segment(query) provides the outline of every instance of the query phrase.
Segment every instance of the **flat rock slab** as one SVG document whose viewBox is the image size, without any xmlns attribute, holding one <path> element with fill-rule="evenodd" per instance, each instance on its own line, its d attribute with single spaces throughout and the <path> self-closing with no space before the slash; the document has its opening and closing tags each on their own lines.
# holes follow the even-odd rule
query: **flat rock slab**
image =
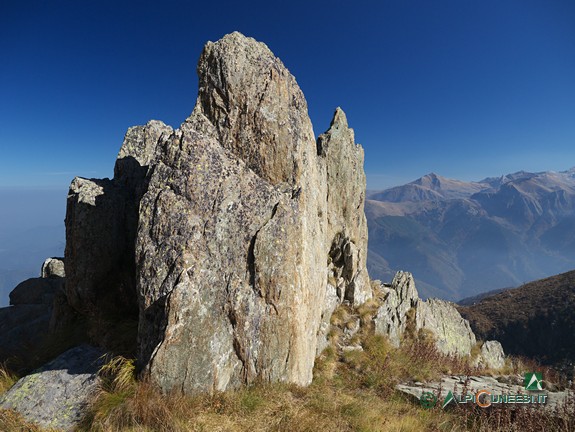
<svg viewBox="0 0 575 432">
<path fill-rule="evenodd" d="M 537 396 L 546 394 L 546 403 L 539 404 L 543 409 L 552 411 L 564 407 L 570 395 L 568 390 L 562 391 L 547 391 L 543 383 L 543 391 L 526 391 L 523 385 L 523 377 L 518 375 L 502 376 L 497 378 L 488 376 L 445 376 L 439 381 L 423 383 L 422 382 L 397 384 L 396 389 L 419 400 L 424 392 L 430 392 L 436 394 L 439 404 L 443 402 L 450 391 L 457 397 L 465 394 L 474 395 L 481 390 L 487 390 L 493 395 L 519 395 L 517 394 Z M 507 405 L 511 407 L 532 406 L 533 404 L 516 403 Z"/>
<path fill-rule="evenodd" d="M 97 387 L 97 372 L 104 362 L 103 352 L 99 349 L 86 345 L 81 345 L 67 351 L 41 368 L 18 381 L 7 393 L 0 397 L 0 409 L 9 409 L 17 411 L 27 420 L 43 427 L 70 430 L 80 421 L 89 402 Z"/>
</svg>

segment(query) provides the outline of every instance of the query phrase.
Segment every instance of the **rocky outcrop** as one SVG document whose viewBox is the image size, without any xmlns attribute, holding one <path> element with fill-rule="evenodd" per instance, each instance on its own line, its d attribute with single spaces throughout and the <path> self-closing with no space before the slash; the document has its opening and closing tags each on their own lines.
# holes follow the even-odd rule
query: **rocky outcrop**
<svg viewBox="0 0 575 432">
<path fill-rule="evenodd" d="M 10 307 L 0 308 L 0 362 L 10 362 L 13 367 L 22 368 L 22 363 L 26 364 L 32 355 L 32 351 L 40 347 L 49 335 L 50 323 L 53 314 L 55 298 L 64 292 L 64 278 L 58 275 L 64 274 L 63 262 L 49 257 L 43 264 L 41 272 L 43 277 L 27 279 L 16 286 L 9 294 Z"/>
<path fill-rule="evenodd" d="M 59 258 L 52 257 L 46 259 L 43 264 L 41 270 L 41 278 L 61 278 L 65 277 L 65 273 L 64 258 Z"/>
<path fill-rule="evenodd" d="M 361 146 L 355 144 L 354 133 L 348 126 L 347 119 L 343 111 L 338 107 L 328 131 L 319 136 L 317 143 L 318 154 L 326 159 L 327 211 L 327 237 L 329 248 L 327 289 L 322 311 L 317 350 L 318 355 L 327 345 L 327 336 L 330 326 L 330 318 L 335 308 L 345 300 L 356 306 L 365 302 L 371 295 L 370 283 L 366 268 L 367 238 L 367 224 L 365 213 L 357 210 L 364 207 L 366 182 L 363 166 L 364 155 Z"/>
<path fill-rule="evenodd" d="M 510 408 L 541 409 L 548 413 L 559 412 L 572 414 L 573 406 L 569 399 L 573 397 L 573 392 L 568 389 L 557 391 L 554 385 L 550 385 L 553 390 L 545 388 L 549 383 L 544 384 L 543 391 L 526 391 L 523 382 L 524 377 L 520 375 L 503 375 L 498 377 L 484 376 L 444 376 L 438 381 L 422 383 L 407 383 L 399 384 L 395 387 L 403 393 L 412 397 L 419 403 L 424 392 L 433 393 L 437 399 L 437 405 L 444 408 L 453 407 L 465 400 L 465 395 L 469 395 L 472 400 L 466 400 L 466 404 L 476 404 L 475 398 L 478 393 L 488 391 L 489 395 L 484 399 L 485 395 L 480 399 L 481 403 L 486 404 L 491 402 L 493 407 L 497 406 Z M 514 395 L 523 395 L 520 397 L 534 397 L 533 401 L 526 403 L 514 399 Z M 512 402 L 506 403 L 504 395 L 513 395 Z M 448 397 L 450 391 L 455 398 Z"/>
<path fill-rule="evenodd" d="M 36 368 L 60 353 L 84 340 L 84 329 L 75 311 L 69 306 L 65 291 L 65 270 L 63 260 L 59 258 L 49 258 L 44 261 L 40 273 L 43 277 L 27 279 L 16 286 L 9 294 L 10 306 L 5 308 L 0 308 L 0 362 L 20 373 L 25 373 Z"/>
<path fill-rule="evenodd" d="M 132 127 L 127 132 L 116 162 L 113 180 L 105 180 L 76 178 L 72 181 L 68 195 L 66 217 L 66 246 L 65 253 L 67 278 L 66 289 L 69 304 L 85 315 L 137 314 L 137 309 L 135 255 L 134 251 L 140 199 L 146 189 L 147 181 L 146 177 L 148 168 L 152 161 L 160 137 L 171 132 L 171 128 L 158 121 L 151 121 L 145 126 Z"/>
<path fill-rule="evenodd" d="M 434 299 L 429 299 L 426 301 L 419 301 L 417 305 L 416 314 L 416 329 L 426 329 L 432 332 L 435 337 L 435 344 L 439 352 L 446 354 L 455 354 L 461 356 L 469 355 L 476 342 L 476 338 L 467 320 L 463 319 L 453 304 L 444 300 Z"/>
<path fill-rule="evenodd" d="M 505 355 L 501 343 L 497 341 L 485 341 L 481 347 L 480 353 L 476 361 L 477 366 L 482 367 L 489 369 L 500 369 L 504 367 L 505 363 Z"/>
<path fill-rule="evenodd" d="M 376 333 L 387 335 L 393 345 L 398 346 L 411 320 L 412 328 L 415 336 L 420 330 L 427 330 L 433 334 L 437 350 L 444 354 L 453 354 L 461 356 L 469 355 L 476 342 L 475 336 L 471 329 L 467 320 L 463 319 L 452 303 L 432 298 L 424 302 L 419 298 L 413 277 L 410 273 L 401 271 L 395 276 L 390 286 L 380 286 L 379 291 L 383 300 L 374 319 Z"/>
<path fill-rule="evenodd" d="M 317 144 L 318 152 L 326 160 L 327 210 L 327 237 L 330 244 L 328 272 L 330 281 L 336 281 L 336 293 L 341 300 L 345 299 L 356 305 L 364 303 L 371 295 L 370 282 L 366 271 L 367 249 L 367 221 L 363 210 L 365 198 L 366 180 L 363 168 L 364 155 L 362 147 L 355 144 L 354 133 L 348 126 L 346 114 L 338 107 L 328 131 L 319 136 Z"/>
<path fill-rule="evenodd" d="M 0 409 L 9 409 L 17 411 L 27 420 L 46 428 L 52 428 L 60 430 L 72 430 L 81 419 L 90 400 L 97 388 L 97 373 L 103 362 L 103 352 L 91 346 L 83 345 L 67 351 L 40 369 L 21 379 L 6 393 L 0 397 Z"/>
<path fill-rule="evenodd" d="M 29 356 L 31 349 L 35 348 L 42 344 L 47 335 L 51 316 L 51 308 L 44 304 L 21 304 L 0 309 L 0 362 L 3 363 L 16 357 L 20 358 Z"/>
<path fill-rule="evenodd" d="M 388 336 L 390 341 L 394 346 L 399 347 L 402 335 L 405 331 L 407 324 L 409 310 L 417 305 L 419 298 L 412 275 L 407 272 L 401 271 L 396 274 L 390 286 L 380 285 L 379 289 L 383 292 L 383 300 L 374 319 L 375 330 L 376 334 L 384 334 Z"/>
<path fill-rule="evenodd" d="M 167 391 L 176 388 L 188 393 L 219 390 L 257 381 L 285 381 L 305 385 L 311 381 L 313 364 L 334 308 L 344 301 L 357 305 L 372 297 L 366 266 L 367 227 L 364 213 L 365 185 L 362 148 L 356 144 L 343 110 L 337 109 L 329 130 L 316 142 L 304 97 L 294 77 L 264 44 L 235 32 L 205 47 L 198 64 L 199 94 L 191 116 L 176 131 L 156 121 L 128 130 L 116 164 L 113 180 L 74 179 L 70 188 L 66 220 L 66 290 L 71 306 L 91 317 L 139 308 L 138 359 L 145 374 Z"/>
<path fill-rule="evenodd" d="M 56 292 L 64 288 L 64 281 L 60 278 L 30 278 L 20 283 L 10 292 L 9 296 L 11 305 L 42 304 L 42 305 L 51 306 Z"/>
<path fill-rule="evenodd" d="M 140 330 L 141 358 L 146 360 L 148 373 L 165 389 L 177 387 L 187 392 L 224 389 L 257 380 L 293 382 L 304 385 L 311 381 L 321 315 L 319 306 L 326 303 L 327 259 L 332 250 L 343 277 L 341 300 L 368 297 L 369 285 L 361 285 L 365 264 L 353 247 L 353 241 L 362 241 L 350 228 L 344 231 L 345 221 L 328 215 L 338 213 L 335 196 L 331 209 L 328 200 L 327 173 L 337 157 L 337 146 L 349 145 L 360 167 L 363 155 L 349 139 L 334 139 L 333 149 L 318 153 L 304 97 L 295 80 L 265 45 L 236 33 L 205 47 L 198 67 L 200 86 L 198 102 L 190 118 L 163 145 L 146 194 L 142 200 L 137 249 L 141 313 Z M 336 129 L 351 136 L 342 112 L 338 111 L 328 135 Z M 363 213 L 363 201 L 357 198 L 346 217 L 358 219 L 353 211 Z"/>
<path fill-rule="evenodd" d="M 47 258 L 44 262 L 41 268 L 41 277 L 27 279 L 16 286 L 9 294 L 10 301 L 10 305 L 44 305 L 50 308 L 57 293 L 64 290 L 65 274 L 64 263 L 61 258 Z"/>
</svg>

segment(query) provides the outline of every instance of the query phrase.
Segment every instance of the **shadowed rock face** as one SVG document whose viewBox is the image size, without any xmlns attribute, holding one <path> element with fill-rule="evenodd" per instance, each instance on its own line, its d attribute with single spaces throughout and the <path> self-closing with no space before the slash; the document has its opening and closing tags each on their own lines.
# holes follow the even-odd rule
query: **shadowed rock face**
<svg viewBox="0 0 575 432">
<path fill-rule="evenodd" d="M 147 168 L 152 164 L 159 139 L 162 135 L 171 133 L 172 129 L 158 121 L 151 121 L 145 126 L 132 127 L 127 132 L 114 169 L 115 179 L 90 179 L 76 178 L 72 181 L 67 200 L 66 223 L 66 291 L 69 303 L 77 310 L 89 316 L 119 314 L 136 314 L 138 309 L 135 285 L 135 271 L 134 246 L 138 221 L 139 202 L 147 187 Z"/>
<path fill-rule="evenodd" d="M 364 213 L 365 181 L 362 148 L 356 145 L 343 111 L 337 110 L 329 130 L 316 143 L 305 99 L 293 76 L 264 44 L 235 32 L 214 43 L 207 43 L 198 65 L 199 95 L 191 116 L 175 131 L 157 121 L 128 131 L 111 181 L 74 179 L 68 201 L 66 262 L 68 296 L 75 308 L 103 314 L 113 298 L 121 308 L 139 307 L 138 358 L 144 371 L 166 391 L 176 388 L 188 393 L 226 389 L 258 380 L 309 384 L 318 345 L 325 337 L 322 327 L 338 304 L 347 299 L 357 305 L 372 297 L 366 267 L 367 230 Z"/>
</svg>

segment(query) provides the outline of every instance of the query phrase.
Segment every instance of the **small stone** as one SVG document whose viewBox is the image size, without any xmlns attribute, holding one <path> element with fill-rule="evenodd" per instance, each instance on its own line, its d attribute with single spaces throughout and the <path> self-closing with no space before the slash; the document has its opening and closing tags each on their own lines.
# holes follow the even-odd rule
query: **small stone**
<svg viewBox="0 0 575 432">
<path fill-rule="evenodd" d="M 57 277 L 61 278 L 65 277 L 65 273 L 64 258 L 57 258 L 51 257 L 53 258 L 47 258 L 44 262 L 41 269 L 41 278 L 53 278 Z"/>
<path fill-rule="evenodd" d="M 361 351 L 363 351 L 363 347 L 360 345 L 353 345 L 349 346 L 344 346 L 340 349 L 344 352 Z"/>
</svg>

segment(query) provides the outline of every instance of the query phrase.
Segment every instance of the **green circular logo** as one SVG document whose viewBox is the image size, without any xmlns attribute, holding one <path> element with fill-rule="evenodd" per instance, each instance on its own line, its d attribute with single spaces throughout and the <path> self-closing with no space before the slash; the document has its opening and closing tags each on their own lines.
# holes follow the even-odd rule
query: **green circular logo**
<svg viewBox="0 0 575 432">
<path fill-rule="evenodd" d="M 420 402 L 423 408 L 431 408 L 435 406 L 437 402 L 437 398 L 435 394 L 431 392 L 423 392 L 420 398 Z"/>
</svg>

